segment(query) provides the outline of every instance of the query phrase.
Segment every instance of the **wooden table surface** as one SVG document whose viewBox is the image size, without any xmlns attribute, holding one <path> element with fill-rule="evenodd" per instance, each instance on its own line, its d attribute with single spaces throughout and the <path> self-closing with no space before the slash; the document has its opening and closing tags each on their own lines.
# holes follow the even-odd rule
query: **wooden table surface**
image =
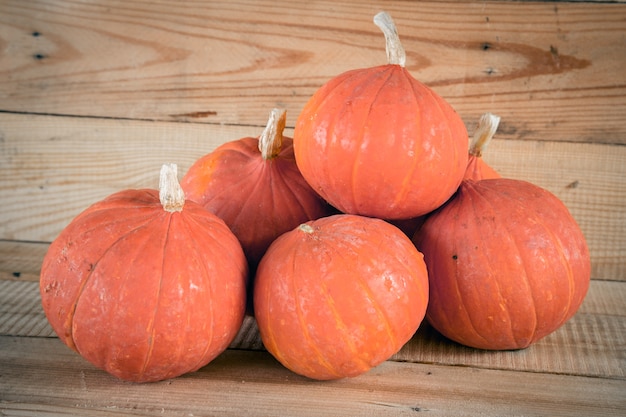
<svg viewBox="0 0 626 417">
<path fill-rule="evenodd" d="M 626 416 L 626 49 L 626 5 L 622 2 L 529 2 L 283 1 L 45 1 L 1 0 L 0 5 L 0 416 L 122 415 L 193 416 L 231 415 L 282 416 L 440 415 L 447 416 Z M 49 327 L 39 303 L 38 272 L 49 244 L 76 214 L 109 194 L 127 188 L 156 188 L 160 164 L 175 161 L 183 174 L 194 160 L 226 141 L 260 134 L 271 108 L 287 108 L 289 136 L 301 107 L 319 86 L 342 71 L 385 64 L 384 39 L 371 19 L 381 8 L 392 14 L 407 53 L 407 69 L 455 106 L 471 133 L 480 115 L 488 110 L 503 117 L 500 127 L 484 158 L 504 176 L 524 179 L 548 189 L 565 202 L 586 235 L 592 259 L 592 281 L 588 295 L 578 313 L 560 329 L 524 351 L 491 352 L 470 349 L 448 341 L 424 323 L 410 342 L 388 361 L 359 377 L 328 382 L 311 381 L 286 370 L 263 349 L 254 320 L 249 316 L 229 349 L 200 371 L 151 385 L 122 382 L 99 370 L 63 345 Z"/>
</svg>

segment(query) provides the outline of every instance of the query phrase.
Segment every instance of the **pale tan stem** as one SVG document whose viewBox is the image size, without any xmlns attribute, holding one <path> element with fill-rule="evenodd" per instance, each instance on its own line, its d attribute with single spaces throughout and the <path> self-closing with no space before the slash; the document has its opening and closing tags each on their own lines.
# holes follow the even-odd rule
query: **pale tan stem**
<svg viewBox="0 0 626 417">
<path fill-rule="evenodd" d="M 470 143 L 469 152 L 472 155 L 479 157 L 482 155 L 482 151 L 486 148 L 488 143 L 490 142 L 498 127 L 501 118 L 498 116 L 491 113 L 485 113 L 480 118 L 474 135 Z"/>
<path fill-rule="evenodd" d="M 405 67 L 406 59 L 406 53 L 400 41 L 395 24 L 389 14 L 383 11 L 375 15 L 374 19 L 374 23 L 381 29 L 384 34 L 386 42 L 386 48 L 388 63 L 391 64 L 396 64 Z"/>
<path fill-rule="evenodd" d="M 314 233 L 315 231 L 313 227 L 308 224 L 304 223 L 299 225 L 299 230 L 305 233 L 310 234 Z"/>
<path fill-rule="evenodd" d="M 185 197 L 184 192 L 178 180 L 177 171 L 177 164 L 164 164 L 161 169 L 160 173 L 159 188 L 159 198 L 164 210 L 169 212 L 182 211 L 185 201 Z"/>
<path fill-rule="evenodd" d="M 259 138 L 259 142 L 258 147 L 264 160 L 272 159 L 280 153 L 282 147 L 283 137 L 283 133 L 286 123 L 286 110 L 282 109 L 274 108 L 270 113 L 268 121 L 266 126 Z"/>
</svg>

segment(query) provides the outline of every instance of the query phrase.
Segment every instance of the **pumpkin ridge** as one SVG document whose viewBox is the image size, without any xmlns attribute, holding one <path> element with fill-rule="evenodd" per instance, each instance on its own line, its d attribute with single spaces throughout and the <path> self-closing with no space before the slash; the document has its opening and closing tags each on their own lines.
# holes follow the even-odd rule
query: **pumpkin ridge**
<svg viewBox="0 0 626 417">
<path fill-rule="evenodd" d="M 563 310 L 563 313 L 561 317 L 558 322 L 559 323 L 559 327 L 567 321 L 570 315 L 573 299 L 574 291 L 576 286 L 574 278 L 574 272 L 572 268 L 572 264 L 564 259 L 565 248 L 563 245 L 563 243 L 550 228 L 546 227 L 542 221 L 542 225 L 545 231 L 546 231 L 551 235 L 553 244 L 558 242 L 559 251 L 557 252 L 561 255 L 558 258 L 561 264 L 564 266 L 568 273 L 567 275 L 568 279 L 569 287 L 569 295 L 567 304 L 567 308 Z"/>
<path fill-rule="evenodd" d="M 90 279 L 96 271 L 99 271 L 98 266 L 103 259 L 110 253 L 122 242 L 131 237 L 136 239 L 136 235 L 157 219 L 153 218 L 142 226 L 134 228 L 127 233 L 123 234 L 104 251 L 96 263 L 95 262 L 89 275 Z M 117 345 L 112 341 L 115 331 L 110 331 L 106 333 L 106 342 L 103 346 L 107 347 L 106 352 L 99 362 L 97 366 L 105 369 L 108 371 L 112 370 L 111 365 L 116 363 L 111 356 L 111 347 Z M 81 292 L 76 298 L 74 310 L 78 309 L 78 305 L 88 301 L 82 296 L 87 286 L 86 279 L 85 284 L 81 288 Z M 120 284 L 120 287 L 124 287 L 126 282 L 132 279 L 133 267 L 131 263 L 125 270 L 125 274 L 123 278 L 125 284 Z M 151 233 L 145 234 L 143 245 L 150 241 Z M 86 352 L 82 352 L 81 346 L 77 345 L 77 350 L 81 355 L 86 357 Z M 114 328 L 117 323 L 117 320 L 111 320 L 110 327 Z M 138 245 L 133 245 L 137 253 L 142 253 Z M 110 317 L 117 310 L 112 310 L 108 312 Z M 135 262 L 140 261 L 139 257 L 134 257 Z M 100 320 L 106 320 L 106 318 L 101 316 Z M 72 314 L 72 319 L 74 318 L 74 314 Z M 72 325 L 72 334 L 73 332 L 73 323 Z M 114 314 L 112 318 L 116 318 Z M 144 296 L 144 293 L 139 296 Z"/>
<path fill-rule="evenodd" d="M 395 337 L 393 337 L 387 317 L 382 313 L 380 307 L 376 302 L 369 287 L 362 280 L 358 274 L 355 281 L 366 292 L 372 304 L 378 313 L 384 320 L 387 331 L 395 343 Z M 359 351 L 356 347 L 354 342 L 347 331 L 342 331 L 341 335 L 345 342 L 349 347 L 353 355 L 353 359 L 358 361 L 363 365 L 363 369 L 370 369 L 372 365 L 359 355 Z M 325 285 L 323 286 L 324 292 L 327 296 L 327 300 L 332 300 L 330 304 L 334 317 L 344 330 L 349 329 L 344 320 L 334 307 L 335 305 L 335 299 L 330 294 Z M 350 259 L 341 250 L 337 250 L 333 247 L 331 247 L 331 252 L 336 256 L 338 256 L 343 259 Z M 358 258 L 357 251 L 355 251 L 356 258 Z M 348 243 L 347 240 L 343 240 L 343 243 Z M 344 262 L 342 264 L 348 264 L 350 263 Z"/>
<path fill-rule="evenodd" d="M 349 329 L 342 317 L 337 311 L 336 306 L 335 299 L 331 296 L 327 286 L 323 282 L 321 285 L 327 301 L 327 305 L 330 309 L 335 322 L 339 328 L 344 331 L 340 332 L 345 344 L 349 347 L 354 359 L 361 363 L 364 369 L 368 369 L 371 367 L 364 359 L 359 356 L 359 352 L 356 348 L 354 341 L 349 337 L 347 330 Z M 332 251 L 336 253 L 338 251 Z"/>
<path fill-rule="evenodd" d="M 462 308 L 457 309 L 463 315 L 465 324 L 470 328 L 473 335 L 486 342 L 488 341 L 481 333 L 475 323 L 470 313 L 471 309 L 467 308 L 468 303 L 464 295 L 467 291 L 462 290 L 469 285 L 464 285 L 465 281 L 460 279 L 459 276 L 463 260 L 460 256 L 454 268 L 455 275 L 454 279 L 445 278 L 446 285 L 452 283 L 455 288 L 456 299 Z M 470 196 L 462 189 L 459 191 L 455 200 L 451 200 L 451 204 L 444 206 L 443 210 L 450 211 L 454 209 L 458 214 L 454 217 L 457 221 L 464 216 L 460 211 L 462 205 L 461 201 L 467 199 L 475 206 L 474 202 Z M 440 234 L 436 233 L 431 235 L 433 241 L 429 242 L 431 247 L 435 248 L 439 246 L 438 244 L 443 238 L 445 234 L 452 233 L 454 238 L 444 240 L 443 245 L 447 249 L 447 242 L 461 242 L 463 237 L 457 238 L 456 232 L 460 229 L 456 227 L 448 227 L 444 223 L 445 233 Z M 446 335 L 452 321 L 448 319 L 449 315 L 454 317 L 454 313 L 450 315 L 444 305 L 439 304 L 439 311 L 431 314 L 437 317 L 437 321 L 442 320 L 449 324 L 442 327 L 439 331 Z M 441 286 L 435 278 L 430 286 L 430 291 L 436 291 L 441 295 L 443 292 Z M 437 269 L 437 261 L 430 264 L 429 275 L 432 271 L 433 275 Z M 474 233 L 466 233 L 472 236 L 482 236 L 474 230 Z M 431 296 L 430 299 L 446 299 L 441 296 L 435 297 Z M 460 343 L 464 343 L 464 340 L 458 339 L 453 339 Z M 474 224 L 469 221 L 468 226 Z M 483 252 L 477 252 L 476 255 L 481 254 Z M 453 255 L 457 253 L 457 251 L 453 251 Z M 432 222 L 433 218 L 427 221 Z M 447 274 L 446 269 L 443 274 Z M 475 208 L 472 213 L 476 212 Z M 428 316 L 432 315 L 427 312 Z"/>
<path fill-rule="evenodd" d="M 153 212 L 154 208 L 144 209 L 136 214 L 135 216 L 124 213 L 124 215 L 111 216 L 111 213 L 115 213 L 119 210 L 122 213 L 129 210 L 135 210 L 135 206 L 124 207 L 119 209 L 116 207 L 112 208 L 107 205 L 107 206 L 100 207 L 95 210 L 88 209 L 88 213 L 81 214 L 76 219 L 86 223 L 95 223 L 91 228 L 80 228 L 80 234 L 81 236 L 87 233 L 95 231 L 102 228 L 104 223 L 100 217 L 103 213 L 109 217 L 114 217 L 114 219 L 109 220 L 105 218 L 106 226 L 116 225 L 128 223 L 129 219 L 136 221 L 137 219 L 146 221 L 139 226 L 143 226 L 152 221 Z M 155 208 L 162 209 L 160 203 L 155 204 Z M 132 229 L 127 232 L 131 232 L 135 229 Z"/>
<path fill-rule="evenodd" d="M 541 226 L 542 231 L 551 237 L 550 242 L 553 244 L 558 244 L 559 250 L 555 251 L 559 254 L 558 260 L 560 265 L 567 271 L 569 296 L 567 302 L 567 308 L 563 310 L 558 321 L 560 327 L 568 318 L 572 304 L 575 285 L 573 269 L 571 264 L 565 260 L 563 255 L 565 252 L 562 242 L 554 232 L 552 228 L 546 226 L 542 216 L 536 224 Z M 535 322 L 539 323 L 538 317 L 537 317 Z M 538 310 L 534 309 L 537 315 Z M 538 338 L 544 337 L 541 334 Z M 553 263 L 555 258 L 551 258 Z M 533 299 L 534 301 L 534 294 L 532 294 Z M 537 327 L 535 332 L 538 330 Z"/>
<path fill-rule="evenodd" d="M 385 65 L 369 70 L 367 80 L 373 80 L 380 83 L 375 93 L 371 98 L 369 106 L 364 118 L 367 122 L 366 124 L 362 125 L 358 135 L 355 135 L 360 141 L 358 145 L 358 151 L 354 153 L 354 160 L 352 168 L 351 181 L 351 187 L 353 204 L 353 208 L 359 211 L 358 209 L 359 205 L 357 202 L 357 187 L 356 187 L 358 175 L 357 173 L 360 166 L 359 160 L 363 150 L 362 144 L 365 139 L 364 131 L 374 119 L 370 115 L 375 104 L 379 96 L 389 80 L 394 75 L 394 71 L 397 65 Z M 389 73 L 384 80 L 380 80 L 380 74 L 389 71 Z M 369 142 L 381 140 L 377 137 L 372 137 L 368 135 Z M 372 168 L 368 166 L 367 168 Z"/>
<path fill-rule="evenodd" d="M 419 156 L 415 154 L 412 159 L 410 168 L 407 172 L 403 179 L 401 189 L 400 187 L 401 192 L 397 194 L 394 200 L 394 206 L 404 199 L 411 190 L 410 184 L 413 178 L 413 174 L 414 174 L 419 164 Z M 409 89 L 414 94 L 409 94 L 415 99 L 415 108 L 420 109 L 417 93 L 415 86 L 411 79 L 411 76 L 403 67 L 400 72 L 403 76 L 402 79 L 409 85 Z"/>
<path fill-rule="evenodd" d="M 279 362 L 287 364 L 288 362 L 277 347 L 274 329 L 271 324 L 272 322 L 270 319 L 271 314 L 270 314 L 273 294 L 269 291 L 265 291 L 265 305 L 268 307 L 264 310 L 267 312 L 267 318 L 264 319 L 259 316 L 259 312 L 255 309 L 254 313 L 257 321 L 264 320 L 269 324 L 264 327 L 265 332 L 264 333 L 263 343 L 265 344 L 267 350 L 273 353 Z M 295 260 L 292 256 L 291 262 L 292 266 L 292 271 L 295 270 Z M 273 275 L 269 275 L 271 278 L 264 278 L 267 280 L 274 280 Z M 271 286 L 269 282 L 266 286 Z M 259 330 L 261 333 L 261 329 L 259 325 Z M 254 296 L 256 299 L 256 294 Z"/>
<path fill-rule="evenodd" d="M 357 70 L 351 70 L 339 76 L 335 85 L 323 96 L 321 101 L 315 107 L 316 111 L 325 106 L 327 101 L 334 98 L 333 92 L 351 82 L 356 78 L 360 79 L 362 74 Z M 324 118 L 329 122 L 325 132 L 333 132 L 333 136 L 336 136 L 335 131 L 336 124 L 342 120 L 339 118 L 334 111 L 332 119 L 327 116 Z M 329 188 L 328 183 L 323 189 L 322 194 L 326 195 L 329 189 L 336 189 L 335 185 L 339 179 L 335 176 L 326 174 L 323 176 L 332 181 L 332 185 Z M 334 165 L 335 161 L 331 163 L 328 162 L 330 158 L 322 159 L 324 170 L 328 172 L 329 166 Z M 353 166 L 356 165 L 356 157 L 353 158 Z M 356 205 L 353 193 L 352 197 L 353 205 Z M 326 158 L 328 155 L 328 149 L 324 153 Z M 330 139 L 329 144 L 332 144 L 332 138 L 325 138 Z M 307 154 L 307 159 L 311 159 L 311 156 Z M 309 167 L 313 164 L 306 162 Z M 347 163 L 347 161 L 341 161 L 341 163 Z M 314 131 L 318 131 L 316 126 Z M 308 138 L 309 142 L 312 138 Z M 314 172 L 313 175 L 317 175 Z"/>
<path fill-rule="evenodd" d="M 209 336 L 204 350 L 201 355 L 198 355 L 198 361 L 189 369 L 199 369 L 204 363 L 206 361 L 207 355 L 213 344 L 213 339 L 215 331 L 215 319 L 214 314 L 210 314 L 208 319 L 210 322 L 207 327 L 209 330 Z M 213 298 L 214 290 L 212 285 L 212 280 L 207 280 L 209 284 L 204 283 L 207 291 L 206 301 L 210 304 L 209 309 L 212 313 L 214 308 L 213 304 L 214 296 Z M 194 234 L 202 232 L 199 227 L 193 228 L 189 223 L 190 216 L 188 216 L 183 219 L 183 224 L 187 231 L 187 236 L 193 238 Z M 205 256 L 203 256 L 196 245 L 190 245 L 190 247 L 194 252 L 196 258 L 204 260 Z M 208 269 L 205 262 L 202 262 L 202 267 L 204 272 L 204 276 L 209 276 Z M 193 216 L 194 223 L 197 225 L 199 224 Z M 220 249 L 224 248 L 221 244 Z M 193 241 L 197 241 L 196 239 L 192 239 Z"/>
<path fill-rule="evenodd" d="M 297 266 L 298 265 L 297 260 L 302 251 L 301 244 L 302 240 L 300 238 L 296 243 L 294 250 L 291 279 L 292 281 L 292 296 L 295 302 L 295 309 L 300 328 L 302 329 L 304 338 L 305 338 L 310 348 L 316 353 L 319 364 L 326 368 L 329 373 L 335 376 L 340 376 L 331 365 L 316 345 L 311 336 L 305 321 L 301 310 L 300 301 L 296 289 L 300 287 L 297 284 L 297 279 L 300 275 L 296 274 Z M 307 366 L 309 370 L 313 371 L 311 367 Z M 305 238 L 305 239 L 309 237 L 308 233 Z M 308 256 L 308 252 L 307 254 L 304 256 Z"/>
<path fill-rule="evenodd" d="M 241 203 L 240 208 L 236 213 L 234 217 L 226 216 L 226 218 L 221 219 L 226 222 L 228 226 L 241 242 L 242 237 L 241 232 L 237 226 L 241 217 L 248 214 L 246 208 L 255 195 L 262 191 L 262 181 L 258 179 L 263 178 L 263 175 L 257 173 L 265 169 L 265 166 L 262 162 L 261 164 L 247 164 L 246 171 L 249 171 L 248 178 L 252 178 L 254 180 L 247 182 L 253 185 L 248 188 L 244 199 Z M 224 187 L 221 191 L 213 195 L 211 199 L 207 201 L 207 203 L 224 194 L 231 194 L 234 190 L 239 191 L 241 190 L 241 186 L 232 182 L 228 187 Z M 218 209 L 213 213 L 222 218 L 225 214 L 223 211 Z M 204 207 L 209 208 L 210 204 L 208 204 Z"/>
<path fill-rule="evenodd" d="M 538 307 L 541 303 L 537 303 L 537 299 L 530 281 L 526 266 L 528 262 L 532 262 L 533 260 L 528 258 L 524 255 L 526 251 L 522 251 L 523 243 L 518 240 L 515 231 L 510 229 L 510 222 L 505 222 L 500 227 L 507 231 L 511 241 L 523 266 L 525 287 L 528 295 L 528 299 L 532 301 L 532 310 L 534 313 L 534 317 L 533 330 L 525 344 L 527 345 L 533 342 L 536 338 L 539 322 Z M 521 346 L 520 341 L 514 338 L 516 345 Z M 544 231 L 548 230 L 542 224 Z"/>
<path fill-rule="evenodd" d="M 155 252 L 161 256 L 159 280 L 158 290 L 155 296 L 156 300 L 154 311 L 146 327 L 147 332 L 149 336 L 148 350 L 145 357 L 144 362 L 138 374 L 138 378 L 143 378 L 145 374 L 148 364 L 152 356 L 155 340 L 155 323 L 161 301 L 161 295 L 164 277 L 165 249 L 168 240 L 172 218 L 172 212 L 168 212 L 167 219 L 167 224 L 163 229 L 165 233 L 163 240 L 162 250 Z"/>
<path fill-rule="evenodd" d="M 508 308 L 502 309 L 506 315 L 508 324 L 507 329 L 510 330 L 509 338 L 517 344 L 517 338 L 513 328 L 514 324 L 507 304 L 504 305 Z M 489 207 L 494 214 L 498 212 L 491 199 L 486 198 L 482 193 L 472 192 L 472 195 L 477 197 L 483 201 L 483 204 Z M 498 299 L 500 303 L 508 301 L 506 297 L 503 296 L 498 276 L 495 276 L 493 280 L 494 283 L 497 288 Z M 470 235 L 475 236 L 483 243 L 478 247 L 487 248 L 490 246 L 484 243 L 484 234 L 480 232 L 480 227 L 478 227 L 475 233 Z M 477 207 L 477 202 L 472 198 L 468 198 L 472 205 L 472 213 L 479 213 L 483 214 L 484 210 Z M 469 184 L 473 190 L 474 182 L 470 182 Z M 499 225 L 494 227 L 495 229 L 499 229 L 503 226 Z M 465 311 L 472 311 L 472 310 L 465 308 L 465 303 L 463 303 Z M 527 278 L 526 280 L 526 287 L 529 287 Z M 481 339 L 486 340 L 486 339 L 481 334 Z M 487 263 L 487 265 L 490 265 L 489 259 Z M 495 215 L 494 221 L 498 218 Z M 512 241 L 509 235 L 509 241 Z M 507 230 L 506 228 L 501 230 Z"/>
<path fill-rule="evenodd" d="M 225 147 L 228 144 L 228 148 L 217 149 L 212 153 L 198 160 L 194 165 L 199 164 L 199 161 L 210 156 L 214 159 L 214 163 L 219 160 L 223 165 L 223 160 L 230 160 L 235 159 L 232 157 L 228 158 L 228 154 L 235 154 L 243 160 L 250 160 L 250 154 L 241 149 L 241 146 L 232 146 L 235 145 L 239 145 L 246 139 L 257 140 L 253 138 L 245 138 L 239 141 L 227 143 L 221 146 Z M 206 208 L 207 203 L 223 195 L 227 195 L 233 192 L 233 190 L 239 190 L 240 186 L 231 182 L 222 182 L 223 186 L 221 187 L 219 192 L 213 193 L 208 200 L 202 197 L 202 201 L 195 201 Z M 242 177 L 245 176 L 251 177 L 254 172 L 254 168 L 252 172 L 248 172 L 252 164 L 248 162 L 244 166 Z M 210 182 L 214 181 L 214 175 L 213 172 L 206 177 L 211 179 L 204 179 L 203 181 Z M 185 184 L 185 188 L 189 189 L 189 179 L 184 176 L 182 183 Z M 240 160 L 238 157 L 236 161 Z M 191 167 L 189 171 L 192 171 Z M 216 169 L 214 167 L 212 171 Z"/>
<path fill-rule="evenodd" d="M 224 143 L 208 154 L 201 157 L 194 162 L 180 182 L 188 199 L 193 201 L 207 208 L 209 202 L 220 198 L 223 194 L 227 195 L 241 188 L 233 186 L 232 181 L 224 181 L 223 177 L 233 171 L 233 167 L 242 166 L 241 177 L 249 176 L 248 172 L 250 165 L 251 155 L 257 154 L 261 157 L 258 147 L 258 138 L 246 137 L 241 139 Z M 221 185 L 219 191 L 215 192 L 214 187 L 210 187 L 212 191 L 210 197 L 206 192 L 206 187 L 216 181 Z"/>
<path fill-rule="evenodd" d="M 390 321 L 378 302 L 377 303 L 376 298 L 368 284 L 357 274 L 356 280 L 355 280 L 367 295 L 368 300 L 370 300 L 372 306 L 376 311 L 378 316 L 385 325 L 386 332 L 395 347 L 397 343 L 398 339 L 391 326 Z M 362 260 L 363 258 L 358 256 L 359 250 L 358 252 L 359 247 L 351 244 L 347 240 L 343 242 L 351 246 L 354 253 L 358 261 Z M 343 251 L 335 251 L 336 254 L 345 259 L 346 255 L 340 252 Z M 374 266 L 374 265 L 370 258 L 365 258 L 368 260 L 370 265 Z M 366 362 L 358 355 L 356 355 L 361 362 L 364 363 Z M 367 364 L 367 368 L 371 367 L 371 365 Z M 380 269 L 374 268 L 378 271 Z M 387 347 L 390 345 L 386 343 Z"/>
<path fill-rule="evenodd" d="M 139 226 L 129 230 L 109 245 L 104 252 L 100 253 L 98 258 L 92 262 L 92 266 L 89 272 L 82 281 L 76 293 L 73 304 L 69 310 L 67 315 L 65 328 L 68 333 L 66 341 L 71 342 L 71 348 L 77 351 L 79 351 L 73 337 L 74 331 L 74 320 L 76 308 L 81 300 L 84 291 L 94 273 L 97 269 L 100 262 L 121 240 L 125 239 L 127 235 L 135 233 L 137 230 L 145 227 L 154 221 L 152 217 L 152 213 L 148 213 L 147 221 Z M 96 223 L 96 226 L 80 233 L 79 238 L 86 232 L 92 232 L 110 224 L 126 223 L 128 219 L 123 216 L 116 216 L 115 221 L 104 224 L 100 223 Z M 86 216 L 81 217 L 89 219 L 91 223 L 90 213 Z M 103 208 L 97 211 L 111 211 L 106 208 Z M 82 240 L 78 238 L 73 240 Z"/>
<path fill-rule="evenodd" d="M 295 191 L 296 183 L 295 181 L 286 181 L 287 176 L 283 174 L 284 170 L 284 165 L 278 163 L 275 165 L 276 171 L 280 171 L 278 175 L 271 175 L 271 178 L 275 180 L 280 181 L 284 186 L 282 189 L 289 191 L 290 195 L 290 203 L 296 203 L 301 210 L 301 212 L 304 212 L 308 218 L 315 218 L 314 214 L 308 212 L 308 207 L 302 203 L 302 202 Z M 286 207 L 291 209 L 291 204 Z M 272 170 L 272 174 L 275 172 Z"/>
<path fill-rule="evenodd" d="M 341 88 L 344 84 L 350 82 L 355 78 L 361 75 L 361 70 L 353 69 L 332 78 L 317 91 L 309 100 L 297 120 L 294 132 L 294 151 L 296 163 L 299 169 L 303 166 L 308 168 L 317 165 L 311 162 L 313 155 L 309 152 L 302 152 L 302 148 L 312 148 L 308 144 L 315 141 L 316 133 L 320 126 L 310 127 L 311 121 L 302 119 L 303 114 L 311 112 L 317 115 L 320 109 L 326 107 L 329 101 L 335 100 L 336 91 Z M 327 115 L 323 118 L 328 124 L 325 132 L 334 132 L 334 127 L 340 120 L 336 116 L 334 111 L 330 113 L 334 116 L 331 118 Z M 329 164 L 327 160 L 323 160 L 324 164 L 320 164 L 317 168 L 323 171 L 323 176 L 334 180 L 334 176 L 328 175 Z M 315 189 L 324 199 L 329 187 L 325 185 L 322 190 Z M 326 144 L 330 143 L 330 138 L 326 135 Z M 307 174 L 315 176 L 320 175 L 313 172 Z M 326 148 L 324 154 L 328 153 Z M 304 130 L 304 134 L 299 133 Z M 331 189 L 336 187 L 330 186 Z M 327 148 L 327 144 L 323 147 Z M 330 105 L 332 108 L 332 101 Z"/>
<path fill-rule="evenodd" d="M 450 120 L 446 115 L 445 107 L 449 107 L 449 104 L 442 98 L 435 93 L 432 89 L 425 85 L 423 85 L 424 87 L 423 91 L 430 97 L 430 105 L 431 105 L 437 108 L 440 119 Z M 458 161 L 460 157 L 465 157 L 465 162 L 463 166 L 455 188 L 457 189 L 460 185 L 467 167 L 469 144 L 469 137 L 468 137 L 463 151 L 460 156 L 457 152 L 453 154 L 454 162 Z M 459 148 L 451 145 L 456 141 L 456 137 L 451 129 L 452 124 L 448 122 L 449 123 L 445 123 L 445 128 L 448 134 L 449 140 L 447 141 L 449 146 L 445 147 L 447 149 L 457 149 Z M 442 203 L 449 199 L 444 197 L 448 194 L 443 186 L 437 189 L 439 192 L 439 196 L 438 201 L 441 201 L 443 197 L 445 198 L 442 202 Z M 424 93 L 417 93 L 416 86 L 422 84 L 416 80 L 418 84 L 414 83 L 411 83 L 415 96 L 418 97 Z M 450 111 L 456 114 L 455 110 L 450 107 Z M 431 193 L 435 194 L 434 189 Z"/>
<path fill-rule="evenodd" d="M 203 218 L 204 213 L 200 212 L 201 214 L 195 211 L 190 213 L 190 209 L 186 209 L 188 214 L 185 218 L 185 223 L 193 222 L 196 226 L 196 228 L 190 226 L 189 229 L 195 232 L 197 230 L 202 230 L 207 228 L 206 223 L 201 221 L 198 221 L 197 217 Z M 227 249 L 220 240 L 215 239 L 215 244 L 219 244 L 221 249 Z M 223 223 L 230 231 L 230 229 L 223 220 L 216 215 L 216 219 Z M 225 250 L 229 255 L 230 257 L 230 252 Z M 198 208 L 201 210 L 207 210 L 202 208 Z M 212 231 L 215 229 L 211 227 Z"/>
<path fill-rule="evenodd" d="M 465 321 L 469 326 L 474 335 L 486 342 L 488 341 L 478 330 L 469 312 L 471 310 L 467 308 L 467 303 L 463 295 L 465 293 L 461 289 L 459 274 L 461 268 L 460 268 L 458 264 L 454 267 L 455 277 L 452 283 L 455 288 L 456 298 L 462 307 L 458 310 L 463 314 Z M 438 314 L 439 321 L 443 318 L 448 324 L 444 328 L 446 329 L 450 327 L 451 322 L 448 318 L 448 312 L 444 314 Z M 456 232 L 459 228 L 446 228 L 446 233 L 454 233 L 453 237 L 456 237 Z M 460 204 L 454 204 L 446 207 L 451 207 L 455 209 L 458 214 L 460 211 Z M 438 243 L 443 235 L 435 234 L 434 237 L 434 244 Z M 440 285 L 432 285 L 429 287 L 435 289 L 438 293 L 442 293 Z M 459 242 L 461 239 L 455 238 L 449 240 L 455 242 Z M 446 311 L 445 306 L 441 306 L 440 309 Z M 450 284 L 450 279 L 446 280 L 446 284 Z M 440 297 L 430 297 L 432 298 L 440 299 L 443 297 L 439 296 Z M 453 254 L 457 253 L 456 249 Z M 462 263 L 462 257 L 460 260 Z M 434 245 L 435 247 L 439 245 Z"/>
</svg>

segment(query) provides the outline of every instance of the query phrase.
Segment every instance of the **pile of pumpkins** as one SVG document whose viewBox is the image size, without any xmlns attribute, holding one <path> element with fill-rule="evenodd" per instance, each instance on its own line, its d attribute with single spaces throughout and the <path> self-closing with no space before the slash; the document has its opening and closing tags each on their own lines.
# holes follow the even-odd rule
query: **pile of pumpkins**
<svg viewBox="0 0 626 417">
<path fill-rule="evenodd" d="M 42 265 L 40 287 L 43 308 L 49 321 L 62 341 L 96 366 L 121 379 L 138 382 L 159 381 L 199 369 L 223 352 L 236 336 L 247 313 L 255 317 L 264 346 L 285 367 L 308 378 L 324 380 L 356 376 L 387 360 L 411 339 L 424 319 L 449 339 L 474 348 L 500 350 L 523 349 L 552 332 L 575 314 L 588 290 L 591 262 L 582 232 L 562 202 L 550 192 L 522 180 L 502 178 L 482 160 L 480 151 L 496 130 L 500 118 L 488 113 L 481 118 L 472 142 L 460 117 L 445 100 L 411 76 L 404 66 L 405 54 L 390 16 L 383 12 L 373 19 L 387 39 L 388 65 L 349 71 L 328 81 L 312 96 L 297 119 L 292 139 L 283 136 L 286 112 L 275 108 L 261 137 L 232 140 L 197 160 L 179 182 L 175 164 L 162 165 L 159 190 L 124 190 L 94 204 L 72 220 L 51 245 Z"/>
</svg>

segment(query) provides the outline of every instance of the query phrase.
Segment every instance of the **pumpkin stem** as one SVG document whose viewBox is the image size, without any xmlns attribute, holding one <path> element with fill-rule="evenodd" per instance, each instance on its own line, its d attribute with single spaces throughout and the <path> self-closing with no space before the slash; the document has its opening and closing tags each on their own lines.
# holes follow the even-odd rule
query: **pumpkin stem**
<svg viewBox="0 0 626 417">
<path fill-rule="evenodd" d="M 160 173 L 159 190 L 159 198 L 164 210 L 169 212 L 182 211 L 185 201 L 185 197 L 184 192 L 177 178 L 177 164 L 164 164 L 161 169 Z"/>
<path fill-rule="evenodd" d="M 469 147 L 469 154 L 477 157 L 481 157 L 483 151 L 494 135 L 498 127 L 501 118 L 498 116 L 491 113 L 485 113 L 480 118 L 475 132 Z"/>
<path fill-rule="evenodd" d="M 286 123 L 286 110 L 282 109 L 274 108 L 270 113 L 268 121 L 266 126 L 259 138 L 259 142 L 258 147 L 264 160 L 272 159 L 280 153 L 282 147 L 283 133 Z"/>
<path fill-rule="evenodd" d="M 398 35 L 396 27 L 391 17 L 388 13 L 383 11 L 375 15 L 374 22 L 383 32 L 386 40 L 386 48 L 388 63 L 404 67 L 406 62 L 406 54 Z"/>
<path fill-rule="evenodd" d="M 298 226 L 299 230 L 305 233 L 310 234 L 314 233 L 315 231 L 313 227 L 308 224 L 304 223 Z"/>
</svg>

